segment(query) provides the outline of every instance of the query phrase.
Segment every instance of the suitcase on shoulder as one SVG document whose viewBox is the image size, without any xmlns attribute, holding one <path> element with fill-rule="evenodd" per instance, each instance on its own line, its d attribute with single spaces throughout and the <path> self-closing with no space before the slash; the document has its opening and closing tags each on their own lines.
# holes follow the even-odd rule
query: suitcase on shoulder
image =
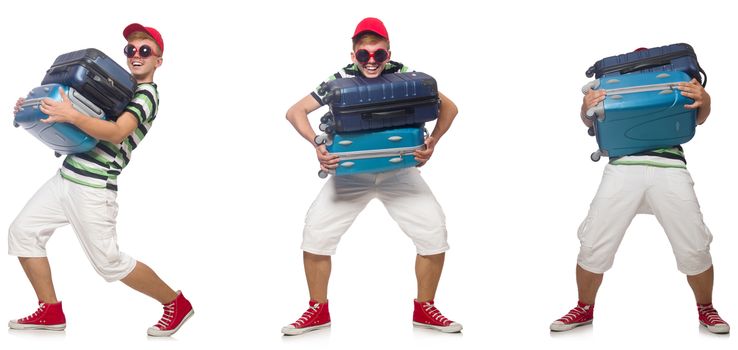
<svg viewBox="0 0 738 350">
<path fill-rule="evenodd" d="M 42 84 L 49 84 L 54 83 L 66 85 L 76 90 L 102 109 L 109 119 L 115 120 L 124 110 L 133 97 L 137 83 L 131 74 L 109 57 L 97 49 L 90 48 L 60 55 L 54 62 L 43 79 Z"/>
<path fill-rule="evenodd" d="M 414 158 L 413 152 L 424 147 L 425 128 L 421 125 L 409 127 L 360 132 L 338 133 L 329 136 L 325 139 L 328 152 L 339 156 L 338 168 L 331 173 L 338 176 L 365 173 L 376 173 L 416 166 L 417 164 Z M 329 175 L 321 170 L 318 175 L 323 178 Z"/>
<path fill-rule="evenodd" d="M 362 77 L 342 78 L 329 81 L 322 87 L 327 93 L 325 100 L 330 107 L 332 117 L 325 121 L 327 133 L 336 132 L 349 132 L 365 130 L 373 130 L 386 128 L 419 124 L 436 119 L 439 113 L 440 101 L 436 82 L 434 78 L 424 73 L 415 72 L 385 74 L 373 79 Z"/>
<path fill-rule="evenodd" d="M 586 112 L 588 117 L 593 119 L 593 128 L 589 133 L 596 137 L 599 149 L 590 155 L 593 161 L 598 161 L 600 156 L 617 157 L 634 154 L 655 149 L 680 145 L 691 140 L 695 133 L 697 109 L 687 110 L 683 105 L 694 103 L 693 99 L 682 96 L 676 85 L 680 82 L 687 82 L 692 80 L 687 73 L 679 71 L 671 72 L 652 72 L 636 73 L 613 77 L 604 77 L 591 82 L 583 87 L 583 92 L 593 89 L 603 89 L 607 91 L 606 99 Z"/>
<path fill-rule="evenodd" d="M 59 92 L 59 88 L 63 89 L 72 103 L 73 107 L 82 113 L 97 118 L 106 119 L 102 109 L 96 106 L 74 89 L 60 84 L 48 84 L 34 88 L 27 96 L 19 111 L 15 114 L 14 123 L 15 127 L 22 127 L 56 152 L 56 155 L 82 153 L 86 152 L 94 148 L 98 141 L 85 133 L 75 126 L 68 123 L 45 123 L 40 120 L 48 118 L 39 108 L 41 101 L 46 98 L 61 102 L 61 96 Z"/>
<path fill-rule="evenodd" d="M 689 44 L 683 43 L 670 45 L 637 51 L 604 58 L 598 61 L 586 71 L 586 76 L 598 78 L 622 75 L 635 72 L 685 71 L 691 77 L 698 80 L 704 87 L 707 82 L 707 75 L 698 63 L 696 55 L 693 49 Z"/>
</svg>

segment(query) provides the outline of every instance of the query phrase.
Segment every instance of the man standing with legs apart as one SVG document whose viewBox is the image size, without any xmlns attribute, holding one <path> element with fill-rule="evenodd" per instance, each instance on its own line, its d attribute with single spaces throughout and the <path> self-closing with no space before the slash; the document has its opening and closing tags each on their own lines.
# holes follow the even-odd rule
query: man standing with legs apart
<svg viewBox="0 0 738 350">
<path fill-rule="evenodd" d="M 294 335 L 329 326 L 331 321 L 328 306 L 327 288 L 331 269 L 331 258 L 341 237 L 370 200 L 377 198 L 384 204 L 392 217 L 415 244 L 417 253 L 415 266 L 418 288 L 417 297 L 414 301 L 413 325 L 448 332 L 459 332 L 463 326 L 444 317 L 434 305 L 434 298 L 444 264 L 445 252 L 448 248 L 444 213 L 416 167 L 384 172 L 330 177 L 307 213 L 302 244 L 304 265 L 310 296 L 309 308 L 297 321 L 282 328 L 283 334 Z M 375 78 L 381 75 L 409 71 L 406 65 L 390 60 L 389 37 L 383 22 L 375 18 L 366 18 L 357 25 L 353 35 L 352 63 L 330 76 L 329 80 L 357 76 Z M 326 92 L 320 85 L 316 90 L 299 101 L 287 111 L 287 118 L 295 128 L 315 149 L 322 171 L 337 169 L 338 156 L 328 153 L 324 144 L 316 145 L 314 141 L 316 135 L 306 116 L 325 104 Z M 457 108 L 451 100 L 439 93 L 441 104 L 440 113 L 433 132 L 424 140 L 425 148 L 414 153 L 420 167 L 430 159 L 436 144 L 449 128 L 457 113 Z"/>
<path fill-rule="evenodd" d="M 712 235 L 703 221 L 702 216 L 681 146 L 674 146 L 611 159 L 604 171 L 600 186 L 592 202 L 587 216 L 579 228 L 578 235 L 581 243 L 576 273 L 579 300 L 577 306 L 550 325 L 550 331 L 567 331 L 576 327 L 592 323 L 596 294 L 602 282 L 604 272 L 611 268 L 619 245 L 633 217 L 639 213 L 647 213 L 655 215 L 671 243 L 679 271 L 685 274 L 696 299 L 699 322 L 712 333 L 729 333 L 730 327 L 712 307 L 713 269 L 709 247 L 712 240 Z M 679 83 L 678 87 L 682 95 L 694 100 L 693 104 L 685 105 L 686 109 L 697 109 L 696 124 L 704 123 L 711 111 L 711 97 L 697 80 L 692 81 Z M 606 94 L 604 90 L 591 90 L 584 96 L 581 111 L 581 118 L 586 127 L 592 127 L 592 121 L 586 117 L 586 111 L 604 100 Z"/>
</svg>

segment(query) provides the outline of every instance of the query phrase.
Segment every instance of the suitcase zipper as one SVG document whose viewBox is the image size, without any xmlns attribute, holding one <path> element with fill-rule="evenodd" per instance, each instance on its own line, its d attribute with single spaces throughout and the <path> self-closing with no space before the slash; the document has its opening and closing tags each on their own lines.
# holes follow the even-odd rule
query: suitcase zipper
<svg viewBox="0 0 738 350">
<path fill-rule="evenodd" d="M 412 153 L 416 150 L 422 149 L 425 145 L 423 144 L 417 146 L 397 148 L 386 149 L 376 150 L 371 150 L 348 152 L 342 152 L 330 153 L 337 155 L 341 161 L 355 160 L 373 158 L 379 158 L 395 156 L 401 156 Z"/>
<path fill-rule="evenodd" d="M 412 107 L 416 107 L 420 104 L 431 104 L 438 103 L 439 99 L 440 98 L 435 97 L 431 98 L 426 98 L 416 99 L 395 103 L 389 103 L 383 106 L 379 110 L 375 104 L 357 107 L 341 108 L 333 108 L 332 112 L 334 116 L 342 114 L 357 113 L 374 113 Z"/>
</svg>

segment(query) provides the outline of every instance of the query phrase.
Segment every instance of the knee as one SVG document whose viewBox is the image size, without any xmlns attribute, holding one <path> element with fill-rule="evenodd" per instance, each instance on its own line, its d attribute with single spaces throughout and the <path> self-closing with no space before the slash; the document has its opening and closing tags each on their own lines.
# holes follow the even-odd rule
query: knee
<svg viewBox="0 0 738 350">
<path fill-rule="evenodd" d="M 123 253 L 116 253 L 118 254 L 101 257 L 97 257 L 91 261 L 96 272 L 107 282 L 116 282 L 128 276 L 133 270 L 135 268 L 136 262 L 133 258 Z"/>
</svg>

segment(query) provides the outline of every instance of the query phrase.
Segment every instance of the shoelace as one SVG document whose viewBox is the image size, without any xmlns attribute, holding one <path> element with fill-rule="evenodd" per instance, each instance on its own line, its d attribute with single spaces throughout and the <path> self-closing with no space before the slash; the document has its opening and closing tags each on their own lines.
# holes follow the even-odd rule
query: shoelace
<svg viewBox="0 0 738 350">
<path fill-rule="evenodd" d="M 298 320 L 294 323 L 293 324 L 298 326 L 302 326 L 306 323 L 316 314 L 320 304 L 316 303 L 315 305 L 309 307 Z"/>
<path fill-rule="evenodd" d="M 578 317 L 586 314 L 588 310 L 583 307 L 577 306 L 564 316 L 557 321 L 563 321 L 564 323 L 568 323 L 573 321 L 578 318 Z"/>
<path fill-rule="evenodd" d="M 169 327 L 174 318 L 175 303 L 173 302 L 171 303 L 163 306 L 164 312 L 163 316 L 162 317 L 155 326 L 161 330 L 166 329 Z"/>
<path fill-rule="evenodd" d="M 425 312 L 429 314 L 429 316 L 438 322 L 442 324 L 447 325 L 451 323 L 453 321 L 451 321 L 441 314 L 441 312 L 432 304 L 427 302 L 423 304 L 423 308 L 425 309 Z"/>
<path fill-rule="evenodd" d="M 46 307 L 46 304 L 44 303 L 40 303 L 39 308 L 32 314 L 21 319 L 21 321 L 27 321 L 35 318 L 43 312 Z"/>
<path fill-rule="evenodd" d="M 721 324 L 726 324 L 726 322 L 719 316 L 717 311 L 711 306 L 700 307 L 699 311 L 708 324 L 712 325 Z"/>
</svg>

